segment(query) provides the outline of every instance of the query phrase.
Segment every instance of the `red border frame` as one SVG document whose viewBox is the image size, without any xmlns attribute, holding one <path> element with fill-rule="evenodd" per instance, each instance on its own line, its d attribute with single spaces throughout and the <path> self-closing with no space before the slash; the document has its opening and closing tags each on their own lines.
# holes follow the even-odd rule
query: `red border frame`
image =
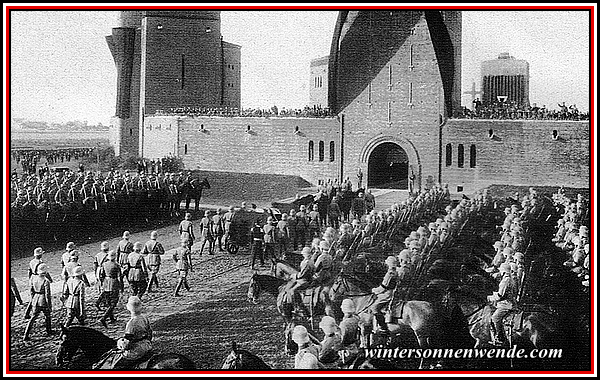
<svg viewBox="0 0 600 380">
<path fill-rule="evenodd" d="M 8 375 L 27 374 L 151 374 L 160 375 L 164 374 L 241 375 L 245 374 L 268 375 L 295 374 L 299 375 L 358 374 L 366 375 L 397 374 L 470 374 L 474 375 L 497 374 L 595 374 L 594 351 L 594 310 L 595 306 L 594 291 L 594 224 L 595 209 L 594 176 L 594 76 L 594 29 L 594 16 L 595 6 L 410 6 L 227 6 L 83 6 L 9 6 L 5 6 L 6 14 L 6 125 L 6 178 L 7 210 L 9 209 L 10 179 L 10 32 L 10 10 L 78 10 L 87 11 L 98 10 L 109 11 L 141 9 L 149 10 L 154 9 L 163 9 L 182 10 L 187 9 L 248 10 L 340 10 L 349 8 L 358 10 L 371 9 L 423 9 L 468 10 L 584 10 L 590 11 L 590 142 L 590 204 L 591 212 L 590 265 L 591 327 L 590 333 L 591 343 L 591 356 L 590 371 L 455 371 L 302 371 L 296 370 L 252 371 L 159 371 L 152 372 L 132 371 L 10 371 L 10 363 L 7 357 L 4 373 Z M 5 270 L 10 271 L 9 249 L 10 231 L 6 227 Z M 9 299 L 10 285 L 10 276 L 6 276 L 5 299 Z M 6 340 L 6 356 L 10 351 L 10 339 Z M 8 339 L 10 332 L 10 325 L 6 333 Z M 9 321 L 8 310 L 5 322 Z M 7 226 L 9 218 L 6 211 L 7 219 Z"/>
</svg>

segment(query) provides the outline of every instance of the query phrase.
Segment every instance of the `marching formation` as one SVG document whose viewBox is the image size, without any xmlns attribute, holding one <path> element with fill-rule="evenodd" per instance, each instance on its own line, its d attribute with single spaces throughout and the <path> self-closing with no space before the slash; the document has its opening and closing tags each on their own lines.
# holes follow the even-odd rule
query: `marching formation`
<svg viewBox="0 0 600 380">
<path fill-rule="evenodd" d="M 203 189 L 210 188 L 208 181 L 195 178 L 188 172 L 156 174 L 108 172 L 106 176 L 88 171 L 76 173 L 69 171 L 63 173 L 45 174 L 41 177 L 25 174 L 20 178 L 14 173 L 11 179 L 11 242 L 17 247 L 34 247 L 40 245 L 50 245 L 62 241 L 77 241 L 93 235 L 99 224 L 116 229 L 131 228 L 131 220 L 144 221 L 175 217 L 180 214 L 180 205 L 184 200 L 187 209 L 194 198 L 195 210 L 199 209 L 199 201 Z"/>
</svg>

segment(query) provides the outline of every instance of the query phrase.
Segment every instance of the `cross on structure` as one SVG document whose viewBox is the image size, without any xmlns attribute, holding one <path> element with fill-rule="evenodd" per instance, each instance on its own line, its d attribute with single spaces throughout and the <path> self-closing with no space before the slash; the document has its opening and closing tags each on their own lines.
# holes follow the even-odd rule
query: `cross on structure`
<svg viewBox="0 0 600 380">
<path fill-rule="evenodd" d="M 475 99 L 475 95 L 483 93 L 480 91 L 476 91 L 476 86 L 475 82 L 473 82 L 471 91 L 467 91 L 463 94 L 472 95 L 472 103 Z"/>
</svg>

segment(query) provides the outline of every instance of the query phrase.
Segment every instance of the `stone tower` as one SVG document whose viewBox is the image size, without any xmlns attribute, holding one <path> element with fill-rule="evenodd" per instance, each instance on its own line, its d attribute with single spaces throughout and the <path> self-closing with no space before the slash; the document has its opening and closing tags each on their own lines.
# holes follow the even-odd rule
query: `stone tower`
<svg viewBox="0 0 600 380">
<path fill-rule="evenodd" d="M 240 79 L 241 46 L 222 41 L 220 11 L 175 11 L 153 10 L 149 11 L 122 11 L 118 24 L 106 38 L 117 68 L 117 98 L 115 115 L 111 120 L 111 140 L 117 155 L 143 156 L 144 116 L 179 108 L 228 107 L 240 108 L 241 104 Z"/>
</svg>

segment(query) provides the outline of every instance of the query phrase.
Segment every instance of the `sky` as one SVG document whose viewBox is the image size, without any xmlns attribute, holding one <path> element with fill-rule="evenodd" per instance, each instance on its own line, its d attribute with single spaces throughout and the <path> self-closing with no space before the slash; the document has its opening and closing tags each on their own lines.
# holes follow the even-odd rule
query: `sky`
<svg viewBox="0 0 600 380">
<path fill-rule="evenodd" d="M 116 94 L 116 69 L 105 39 L 116 24 L 118 12 L 94 11 L 12 11 L 10 21 L 10 53 L 11 117 L 47 122 L 86 121 L 90 124 L 108 124 L 115 110 Z M 514 58 L 527 60 L 530 65 L 530 101 L 553 108 L 560 102 L 575 104 L 582 110 L 589 110 L 590 21 L 585 13 L 573 11 L 463 11 L 462 66 L 462 91 L 470 91 L 474 81 L 479 90 L 481 61 L 496 59 L 501 52 L 509 52 Z M 308 103 L 309 64 L 311 59 L 328 55 L 338 11 L 223 11 L 221 15 L 223 40 L 242 46 L 242 108 L 269 108 L 276 104 L 279 108 L 301 108 Z M 471 106 L 471 95 L 463 95 L 463 105 Z"/>
</svg>

